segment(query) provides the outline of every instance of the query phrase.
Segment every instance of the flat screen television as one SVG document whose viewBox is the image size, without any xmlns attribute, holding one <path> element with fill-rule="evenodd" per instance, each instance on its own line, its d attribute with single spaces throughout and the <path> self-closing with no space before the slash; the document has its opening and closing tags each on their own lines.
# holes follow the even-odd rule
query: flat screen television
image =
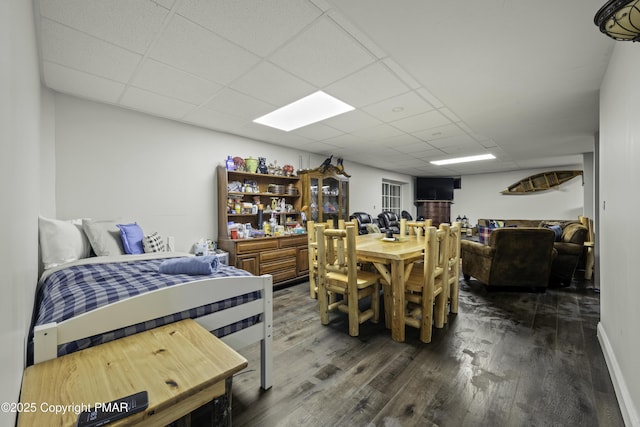
<svg viewBox="0 0 640 427">
<path fill-rule="evenodd" d="M 453 200 L 454 196 L 454 188 L 460 188 L 459 178 L 444 178 L 440 177 L 436 178 L 432 177 L 417 177 L 416 182 L 416 200 Z"/>
</svg>

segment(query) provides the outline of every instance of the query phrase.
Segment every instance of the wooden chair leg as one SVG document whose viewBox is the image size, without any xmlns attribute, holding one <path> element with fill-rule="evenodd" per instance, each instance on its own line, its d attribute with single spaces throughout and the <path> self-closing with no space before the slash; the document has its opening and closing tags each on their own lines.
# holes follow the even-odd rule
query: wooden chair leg
<svg viewBox="0 0 640 427">
<path fill-rule="evenodd" d="M 371 297 L 371 305 L 373 312 L 373 317 L 372 322 L 376 324 L 379 323 L 380 311 L 380 283 L 376 282 L 373 293 Z"/>
<path fill-rule="evenodd" d="M 349 332 L 350 336 L 359 336 L 359 318 L 358 295 L 358 289 L 353 286 L 348 291 L 348 310 Z"/>
</svg>

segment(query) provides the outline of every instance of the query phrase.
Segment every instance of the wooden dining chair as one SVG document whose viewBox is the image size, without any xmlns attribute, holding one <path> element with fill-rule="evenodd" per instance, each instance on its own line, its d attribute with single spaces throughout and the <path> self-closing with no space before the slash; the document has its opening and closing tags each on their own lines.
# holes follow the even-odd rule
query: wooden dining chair
<svg viewBox="0 0 640 427">
<path fill-rule="evenodd" d="M 316 226 L 314 221 L 307 221 L 308 252 L 309 262 L 309 274 L 310 296 L 312 298 L 317 298 L 317 276 L 318 272 L 317 257 Z"/>
<path fill-rule="evenodd" d="M 459 281 L 461 266 L 460 267 L 461 239 L 461 232 L 462 224 L 459 222 L 454 222 L 449 229 L 449 240 L 448 245 L 449 261 L 448 265 L 449 269 L 448 279 L 449 287 L 448 297 L 449 309 L 449 313 L 458 314 L 459 296 Z M 445 323 L 447 319 L 445 316 Z"/>
<path fill-rule="evenodd" d="M 414 235 L 421 236 L 423 233 L 425 225 L 425 221 L 408 221 L 407 220 L 406 225 L 408 229 L 408 235 L 410 236 Z"/>
<path fill-rule="evenodd" d="M 443 318 L 446 307 L 446 285 L 447 281 L 445 277 L 445 259 L 443 250 L 447 248 L 448 236 L 444 230 L 438 230 L 434 227 L 430 226 L 425 228 L 424 240 L 425 244 L 422 262 L 416 263 L 405 283 L 405 299 L 407 306 L 404 313 L 405 325 L 420 329 L 420 341 L 430 343 L 432 336 L 432 326 L 442 328 L 444 323 Z"/>
<path fill-rule="evenodd" d="M 318 303 L 321 322 L 324 326 L 329 323 L 329 312 L 339 310 L 348 314 L 349 326 L 349 335 L 354 336 L 359 336 L 359 325 L 368 320 L 377 323 L 379 319 L 380 276 L 376 273 L 362 270 L 358 268 L 355 246 L 356 242 L 357 227 L 349 225 L 344 229 L 325 229 L 323 225 L 316 225 L 318 258 Z M 370 297 L 370 307 L 362 312 L 359 308 L 359 302 L 366 297 Z M 332 298 L 337 295 L 341 295 L 342 299 Z"/>
</svg>

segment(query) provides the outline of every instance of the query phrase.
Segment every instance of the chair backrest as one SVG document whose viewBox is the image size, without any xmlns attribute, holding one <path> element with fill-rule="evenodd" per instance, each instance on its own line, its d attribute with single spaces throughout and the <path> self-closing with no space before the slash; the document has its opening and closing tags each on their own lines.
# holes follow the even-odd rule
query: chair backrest
<svg viewBox="0 0 640 427">
<path fill-rule="evenodd" d="M 312 244 L 316 242 L 315 223 L 314 221 L 307 221 L 307 230 L 308 244 Z"/>
<path fill-rule="evenodd" d="M 408 221 L 412 221 L 413 219 L 412 215 L 408 212 L 408 211 L 404 210 L 401 213 L 401 218 L 403 218 L 407 220 Z"/>
<path fill-rule="evenodd" d="M 493 249 L 493 254 L 490 271 L 489 284 L 499 286 L 507 286 L 514 282 L 521 286 L 543 286 L 548 280 L 551 269 L 552 255 L 554 249 L 555 233 L 547 228 L 525 228 L 521 227 L 513 228 L 496 228 L 490 233 L 489 244 Z"/>
<path fill-rule="evenodd" d="M 431 227 L 431 218 L 420 221 L 407 221 L 407 225 L 409 237 L 414 235 L 418 236 L 422 236 L 425 227 Z"/>
<path fill-rule="evenodd" d="M 387 231 L 391 230 L 395 233 L 399 233 L 399 219 L 396 213 L 391 211 L 384 211 L 378 215 L 378 218 L 380 226 L 383 231 Z"/>
<path fill-rule="evenodd" d="M 354 212 L 350 215 L 350 219 L 356 221 L 358 226 L 358 234 L 367 234 L 367 224 L 372 224 L 373 220 L 371 216 L 367 213 L 363 212 Z"/>
<path fill-rule="evenodd" d="M 438 236 L 438 230 L 434 227 L 430 226 L 425 228 L 425 232 L 424 241 L 425 243 L 423 269 L 423 284 L 424 292 L 428 292 L 433 293 L 435 277 L 442 273 L 437 271 L 437 266 L 439 258 L 440 246 L 444 233 L 440 231 L 440 236 Z"/>
<path fill-rule="evenodd" d="M 323 248 L 326 252 L 326 271 L 338 272 L 347 275 L 348 279 L 348 284 L 355 286 L 357 278 L 357 263 L 355 247 L 356 243 L 356 228 L 352 223 L 344 229 L 327 229 L 323 230 L 324 242 Z"/>
<path fill-rule="evenodd" d="M 421 236 L 425 226 L 425 222 L 423 221 L 408 221 L 407 220 L 406 225 L 408 228 L 408 235 L 414 235 Z"/>
<path fill-rule="evenodd" d="M 453 283 L 459 280 L 460 267 L 461 237 L 461 222 L 454 222 L 449 229 L 449 240 L 448 244 L 449 246 L 448 250 L 449 256 L 449 266 L 450 272 L 449 281 Z"/>
</svg>

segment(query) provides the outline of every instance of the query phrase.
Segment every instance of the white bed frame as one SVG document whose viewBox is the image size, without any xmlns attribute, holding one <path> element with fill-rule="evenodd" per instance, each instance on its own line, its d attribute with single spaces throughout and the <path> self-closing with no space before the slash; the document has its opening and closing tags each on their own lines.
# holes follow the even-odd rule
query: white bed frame
<svg viewBox="0 0 640 427">
<path fill-rule="evenodd" d="M 57 357 L 57 346 L 63 344 L 186 310 L 255 291 L 260 291 L 263 298 L 194 319 L 202 326 L 211 331 L 247 318 L 254 315 L 262 314 L 262 322 L 220 338 L 236 351 L 254 343 L 261 342 L 261 387 L 266 390 L 272 386 L 272 325 L 273 321 L 272 308 L 272 275 L 207 279 L 171 286 L 135 296 L 94 310 L 64 321 L 36 326 L 34 330 L 34 363 L 39 363 Z"/>
</svg>

